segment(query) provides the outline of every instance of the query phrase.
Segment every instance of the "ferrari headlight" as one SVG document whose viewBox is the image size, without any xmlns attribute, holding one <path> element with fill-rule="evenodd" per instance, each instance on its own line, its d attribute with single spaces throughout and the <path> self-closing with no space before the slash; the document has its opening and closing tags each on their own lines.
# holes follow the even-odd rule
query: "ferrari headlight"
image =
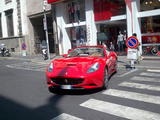
<svg viewBox="0 0 160 120">
<path fill-rule="evenodd" d="M 88 70 L 87 73 L 91 73 L 97 71 L 99 68 L 99 63 L 97 62 L 91 66 Z"/>
<path fill-rule="evenodd" d="M 53 63 L 51 63 L 48 67 L 48 72 L 52 72 L 53 70 Z"/>
</svg>

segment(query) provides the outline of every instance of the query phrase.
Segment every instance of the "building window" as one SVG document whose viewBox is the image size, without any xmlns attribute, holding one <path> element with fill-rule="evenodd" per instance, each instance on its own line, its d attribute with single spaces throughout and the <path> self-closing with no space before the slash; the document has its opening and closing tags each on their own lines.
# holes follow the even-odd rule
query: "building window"
<svg viewBox="0 0 160 120">
<path fill-rule="evenodd" d="M 160 0 L 140 0 L 141 7 L 141 11 L 145 11 L 149 10 L 160 9 Z"/>
<path fill-rule="evenodd" d="M 72 0 L 68 2 L 66 2 L 66 8 L 65 6 L 66 10 L 66 19 L 67 17 L 66 22 L 67 23 L 71 23 L 85 21 L 85 1 L 84 0 L 80 0 L 74 1 L 76 0 Z"/>
<path fill-rule="evenodd" d="M 120 52 L 124 52 L 126 49 L 126 45 L 125 45 L 127 37 L 127 27 L 126 20 L 120 20 L 116 21 L 115 23 L 115 21 L 104 24 L 98 24 L 97 27 L 98 28 L 100 29 L 97 31 L 97 43 L 100 44 L 104 44 L 109 48 L 113 49 L 114 47 L 114 50 Z M 112 45 L 113 48 L 111 48 L 111 43 Z"/>
<path fill-rule="evenodd" d="M 13 23 L 13 9 L 11 9 L 5 12 L 6 16 L 7 25 L 8 37 L 13 36 L 14 36 L 14 32 Z"/>
<path fill-rule="evenodd" d="M 7 4 L 13 1 L 11 0 L 5 0 L 5 4 Z"/>
<path fill-rule="evenodd" d="M 141 27 L 142 25 L 141 29 L 142 33 L 160 33 L 160 15 L 158 16 L 153 16 L 141 18 Z"/>
<path fill-rule="evenodd" d="M 143 54 L 146 55 L 157 55 L 157 52 L 160 51 L 160 16 L 149 16 L 151 17 L 147 17 L 141 18 L 141 23 L 142 39 L 142 46 Z"/>
<path fill-rule="evenodd" d="M 0 15 L 0 38 L 2 38 L 2 25 L 1 14 Z"/>
<path fill-rule="evenodd" d="M 82 45 L 86 45 L 87 40 L 86 35 L 86 26 L 77 26 L 79 27 L 75 27 L 67 28 L 67 31 L 71 41 L 71 45 L 73 49 L 74 48 Z"/>
</svg>

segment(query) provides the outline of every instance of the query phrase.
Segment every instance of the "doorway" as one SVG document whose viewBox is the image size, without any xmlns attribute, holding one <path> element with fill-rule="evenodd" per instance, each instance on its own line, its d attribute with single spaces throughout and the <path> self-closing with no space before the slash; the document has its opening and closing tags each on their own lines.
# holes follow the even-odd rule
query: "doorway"
<svg viewBox="0 0 160 120">
<path fill-rule="evenodd" d="M 46 40 L 44 28 L 43 21 L 43 15 L 36 17 L 30 19 L 33 27 L 34 35 L 34 40 L 35 46 L 34 44 L 35 50 L 35 54 L 40 54 L 41 52 L 41 47 L 42 41 Z M 48 14 L 47 17 L 47 21 L 48 35 L 49 45 L 50 53 L 55 53 L 54 39 L 53 32 L 52 18 L 51 14 Z"/>
<path fill-rule="evenodd" d="M 105 43 L 108 48 L 110 48 L 110 44 L 113 44 L 114 48 L 114 51 L 121 52 L 125 52 L 126 47 L 125 42 L 127 38 L 127 27 L 126 20 L 120 20 L 118 21 L 107 21 L 105 24 L 104 22 L 99 24 L 97 24 L 98 31 L 97 34 L 97 43 L 99 44 L 101 42 Z M 121 45 L 120 46 L 118 42 L 119 38 L 120 37 L 118 37 L 121 32 L 123 39 L 122 37 L 123 40 Z"/>
</svg>

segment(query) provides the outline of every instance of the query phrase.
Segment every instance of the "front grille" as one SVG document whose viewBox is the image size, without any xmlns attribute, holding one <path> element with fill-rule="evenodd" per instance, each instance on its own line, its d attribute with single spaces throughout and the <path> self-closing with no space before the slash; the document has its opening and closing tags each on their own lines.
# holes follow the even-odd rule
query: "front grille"
<svg viewBox="0 0 160 120">
<path fill-rule="evenodd" d="M 59 85 L 77 85 L 82 83 L 83 81 L 83 79 L 77 78 L 51 78 L 51 80 L 55 83 Z"/>
</svg>

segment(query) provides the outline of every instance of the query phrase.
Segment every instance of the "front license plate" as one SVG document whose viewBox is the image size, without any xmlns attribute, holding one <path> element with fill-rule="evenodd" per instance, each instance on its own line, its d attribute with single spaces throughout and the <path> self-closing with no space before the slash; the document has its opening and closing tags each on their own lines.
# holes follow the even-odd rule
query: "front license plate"
<svg viewBox="0 0 160 120">
<path fill-rule="evenodd" d="M 70 85 L 62 85 L 61 88 L 64 89 L 71 89 L 73 87 Z"/>
</svg>

